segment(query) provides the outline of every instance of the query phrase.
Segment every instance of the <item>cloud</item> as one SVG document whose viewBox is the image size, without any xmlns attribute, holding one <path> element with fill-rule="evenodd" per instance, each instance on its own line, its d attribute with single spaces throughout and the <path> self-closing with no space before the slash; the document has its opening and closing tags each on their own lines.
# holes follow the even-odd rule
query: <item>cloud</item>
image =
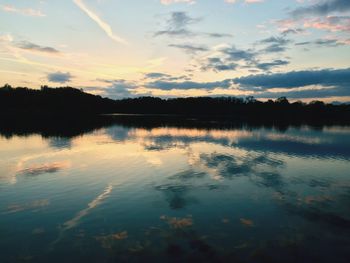
<svg viewBox="0 0 350 263">
<path fill-rule="evenodd" d="M 210 57 L 205 60 L 204 64 L 201 65 L 201 70 L 205 71 L 210 70 L 214 70 L 215 72 L 232 70 L 236 69 L 239 65 L 236 63 L 224 60 L 224 59 L 217 57 Z"/>
<path fill-rule="evenodd" d="M 181 3 L 194 4 L 197 2 L 194 0 L 160 0 L 161 4 L 166 5 L 174 4 L 177 3 Z M 263 0 L 244 0 L 244 3 L 251 4 L 256 3 L 260 3 L 265 1 Z M 238 0 L 224 0 L 224 2 L 229 4 L 233 4 L 238 2 Z"/>
<path fill-rule="evenodd" d="M 291 41 L 283 37 L 275 37 L 273 36 L 259 41 L 260 44 L 267 44 L 269 45 L 262 50 L 268 53 L 272 53 L 283 52 L 287 49 L 287 46 Z"/>
<path fill-rule="evenodd" d="M 315 70 L 295 71 L 283 73 L 267 74 L 252 75 L 244 77 L 234 79 L 235 83 L 247 88 L 257 87 L 263 90 L 274 88 L 293 88 L 309 86 L 314 85 L 326 86 L 330 87 L 339 86 L 350 87 L 350 68 L 345 69 L 329 69 Z"/>
<path fill-rule="evenodd" d="M 289 61 L 283 60 L 277 59 L 279 60 L 276 60 L 269 62 L 260 63 L 260 62 L 256 64 L 256 67 L 262 70 L 267 71 L 275 67 L 284 66 L 289 64 Z"/>
<path fill-rule="evenodd" d="M 184 3 L 193 4 L 196 2 L 193 0 L 160 0 L 161 4 L 166 5 L 174 4 L 175 3 Z"/>
<path fill-rule="evenodd" d="M 328 16 L 324 18 L 320 18 L 306 19 L 304 22 L 304 27 L 307 28 L 311 28 L 329 31 L 334 32 L 350 32 L 350 16 Z"/>
<path fill-rule="evenodd" d="M 217 72 L 224 71 L 235 70 L 239 68 L 249 68 L 252 70 L 258 70 L 269 71 L 276 67 L 284 66 L 289 64 L 289 61 L 280 59 L 276 59 L 271 61 L 265 62 L 260 61 L 262 55 L 268 53 L 272 53 L 281 52 L 286 50 L 286 46 L 290 41 L 282 37 L 272 37 L 261 40 L 257 43 L 264 45 L 268 44 L 268 46 L 260 50 L 248 49 L 240 49 L 233 45 L 229 46 L 225 45 L 215 48 L 213 54 L 201 59 L 198 61 L 200 69 L 204 71 L 211 70 Z"/>
<path fill-rule="evenodd" d="M 2 42 L 9 43 L 13 41 L 13 39 L 12 35 L 8 34 L 1 34 L 0 37 L 0 42 Z"/>
<path fill-rule="evenodd" d="M 190 44 L 170 44 L 169 47 L 174 47 L 183 50 L 187 53 L 192 54 L 194 54 L 198 52 L 203 52 L 208 51 L 208 48 L 203 46 L 198 46 Z"/>
<path fill-rule="evenodd" d="M 73 77 L 69 72 L 65 73 L 59 72 L 53 72 L 55 73 L 51 73 L 47 74 L 47 77 L 48 81 L 56 83 L 60 83 L 63 84 L 67 82 L 70 82 Z"/>
<path fill-rule="evenodd" d="M 281 31 L 282 36 L 286 36 L 292 34 L 299 34 L 305 32 L 305 30 L 301 28 L 290 28 L 282 30 L 282 33 Z"/>
<path fill-rule="evenodd" d="M 167 21 L 167 25 L 165 30 L 158 31 L 153 35 L 158 36 L 162 35 L 177 36 L 185 36 L 194 35 L 194 33 L 189 30 L 188 27 L 189 25 L 197 22 L 201 20 L 200 19 L 192 18 L 185 12 L 171 12 L 170 17 Z"/>
<path fill-rule="evenodd" d="M 323 0 L 323 1 L 304 7 L 300 7 L 296 9 L 291 12 L 291 15 L 295 17 L 302 17 L 310 15 L 322 16 L 330 14 L 336 12 L 346 12 L 350 10 L 350 1 L 348 0 Z"/>
<path fill-rule="evenodd" d="M 243 64 L 246 66 L 248 65 L 251 66 L 256 62 L 256 56 L 258 55 L 254 50 L 250 49 L 244 50 L 246 49 L 240 49 L 232 45 L 223 45 L 223 46 L 215 48 L 213 54 L 208 56 L 203 59 L 199 60 L 200 67 L 202 71 L 212 70 L 216 72 L 221 71 L 234 70 Z"/>
<path fill-rule="evenodd" d="M 134 97 L 134 94 L 132 92 L 133 89 L 134 91 L 136 87 L 134 83 L 131 83 L 125 80 L 115 80 L 110 87 L 106 88 L 104 91 L 104 95 L 111 98 L 116 99 L 125 98 Z"/>
<path fill-rule="evenodd" d="M 136 83 L 122 79 L 115 79 L 111 80 L 105 79 L 97 79 L 97 81 L 102 82 L 109 84 L 107 87 L 84 87 L 84 90 L 98 94 L 104 97 L 115 99 L 131 98 L 134 97 L 150 95 L 151 94 L 136 94 L 136 93 L 138 86 Z M 158 73 L 153 73 L 156 74 Z"/>
<path fill-rule="evenodd" d="M 211 82 L 179 81 L 170 81 L 158 80 L 150 82 L 145 85 L 146 88 L 164 90 L 188 90 L 193 89 L 210 91 L 217 89 L 236 90 L 237 94 L 241 93 L 243 95 L 248 94 L 245 92 L 249 92 L 254 96 L 258 98 L 275 98 L 283 96 L 290 98 L 323 98 L 335 96 L 339 97 L 346 96 L 350 96 L 350 68 L 345 69 L 328 69 L 314 70 L 294 71 L 283 73 L 249 75 L 244 77 L 229 79 L 225 79 L 221 81 Z M 284 64 L 289 63 L 284 61 L 274 60 L 271 64 Z M 269 68 L 269 65 L 262 65 L 261 67 Z"/>
<path fill-rule="evenodd" d="M 103 31 L 114 41 L 118 43 L 126 44 L 127 42 L 126 40 L 117 35 L 113 33 L 111 26 L 104 21 L 96 14 L 92 11 L 84 4 L 83 0 L 73 0 L 74 3 L 84 12 L 95 22 L 96 22 Z"/>
<path fill-rule="evenodd" d="M 58 54 L 61 52 L 56 49 L 51 47 L 43 46 L 38 45 L 27 41 L 22 41 L 17 43 L 14 45 L 18 48 L 31 51 L 47 53 L 54 54 Z"/>
<path fill-rule="evenodd" d="M 0 33 L 0 43 L 2 42 L 8 45 L 8 47 L 12 47 L 30 52 L 45 54 L 52 55 L 57 55 L 61 54 L 61 52 L 53 47 L 43 46 L 27 41 L 15 41 L 12 35 L 8 34 L 2 35 Z"/>
<path fill-rule="evenodd" d="M 261 3 L 265 1 L 263 0 L 244 0 L 244 3 L 248 4 Z M 234 4 L 238 2 L 238 0 L 225 0 L 225 2 L 230 4 Z"/>
<path fill-rule="evenodd" d="M 232 85 L 232 80 L 227 79 L 227 80 L 220 81 L 214 82 L 195 82 L 191 81 L 177 82 L 166 81 L 160 80 L 148 83 L 145 86 L 148 88 L 154 89 L 169 90 L 173 90 L 175 89 L 180 90 L 199 89 L 210 90 L 216 88 L 224 88 L 226 89 L 231 87 Z"/>
<path fill-rule="evenodd" d="M 187 12 L 172 12 L 166 22 L 166 26 L 164 30 L 160 30 L 154 33 L 154 37 L 161 36 L 181 37 L 196 36 L 202 36 L 214 38 L 219 38 L 232 37 L 232 34 L 221 33 L 195 32 L 189 29 L 189 25 L 197 23 L 203 19 L 199 18 L 193 18 L 189 16 Z"/>
<path fill-rule="evenodd" d="M 229 37 L 233 37 L 233 35 L 232 34 L 222 33 L 202 33 L 202 35 L 214 38 L 222 38 Z"/>
<path fill-rule="evenodd" d="M 343 45 L 345 45 L 348 43 L 341 41 L 343 40 L 335 39 L 316 39 L 318 40 L 300 42 L 294 44 L 297 46 L 299 46 L 314 45 L 320 47 L 335 47 Z"/>
<path fill-rule="evenodd" d="M 27 16 L 42 17 L 47 16 L 39 10 L 31 9 L 32 8 L 21 9 L 14 7 L 16 6 L 10 5 L 4 5 L 0 7 L 3 11 L 11 13 L 15 13 Z"/>
<path fill-rule="evenodd" d="M 154 80 L 171 81 L 186 80 L 190 80 L 188 76 L 184 75 L 178 76 L 173 76 L 168 74 L 156 72 L 151 72 L 153 73 L 149 73 L 145 74 L 144 79 L 145 80 Z"/>
<path fill-rule="evenodd" d="M 155 72 L 151 72 L 153 73 L 147 73 L 145 76 L 145 78 L 150 79 L 156 79 L 163 78 L 167 77 L 165 78 L 171 77 L 171 75 L 163 73 Z"/>
<path fill-rule="evenodd" d="M 222 48 L 221 51 L 223 54 L 227 55 L 230 60 L 235 61 L 241 61 L 239 60 L 249 61 L 253 60 L 256 54 L 255 53 L 253 50 L 249 50 L 238 49 L 234 46 L 229 46 L 231 47 Z"/>
<path fill-rule="evenodd" d="M 200 68 L 205 71 L 208 70 L 221 71 L 232 70 L 236 69 L 239 65 L 238 63 L 252 64 L 256 59 L 256 52 L 251 49 L 246 49 L 248 50 L 238 48 L 233 45 L 224 45 L 214 48 L 213 54 L 208 56 L 200 61 Z"/>
<path fill-rule="evenodd" d="M 309 89 L 301 90 L 293 90 L 282 92 L 274 92 L 268 91 L 255 95 L 255 97 L 260 98 L 271 98 L 286 97 L 292 99 L 298 99 L 319 98 L 340 97 L 346 97 L 350 96 L 350 90 L 346 87 L 325 87 L 321 89 L 315 89 L 311 87 Z"/>
</svg>

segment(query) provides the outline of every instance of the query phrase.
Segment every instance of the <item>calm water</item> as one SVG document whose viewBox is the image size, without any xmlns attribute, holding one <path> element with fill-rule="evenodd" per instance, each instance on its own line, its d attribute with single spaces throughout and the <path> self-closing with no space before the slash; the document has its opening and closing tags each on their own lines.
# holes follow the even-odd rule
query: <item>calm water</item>
<svg viewBox="0 0 350 263">
<path fill-rule="evenodd" d="M 271 128 L 204 129 L 168 127 L 130 128 L 117 124 L 70 137 L 54 137 L 37 134 L 0 136 L 0 262 L 236 262 L 350 262 L 350 127 L 327 127 L 315 129 L 306 126 L 297 128 L 290 127 L 282 131 Z"/>
</svg>

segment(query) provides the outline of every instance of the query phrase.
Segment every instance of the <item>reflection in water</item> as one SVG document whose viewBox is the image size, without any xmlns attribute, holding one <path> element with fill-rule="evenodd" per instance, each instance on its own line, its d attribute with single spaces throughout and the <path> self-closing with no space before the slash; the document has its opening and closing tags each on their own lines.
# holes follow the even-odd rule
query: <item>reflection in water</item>
<svg viewBox="0 0 350 263">
<path fill-rule="evenodd" d="M 189 227 L 193 225 L 193 220 L 191 216 L 189 216 L 185 218 L 180 218 L 164 216 L 161 216 L 160 219 L 166 221 L 169 225 L 170 226 L 175 229 L 180 229 Z"/>
<path fill-rule="evenodd" d="M 45 233 L 45 229 L 43 228 L 35 228 L 37 229 L 33 229 L 32 234 L 35 235 L 40 235 Z"/>
<path fill-rule="evenodd" d="M 70 149 L 72 147 L 72 143 L 71 139 L 67 138 L 59 137 L 53 137 L 48 140 L 50 147 L 58 149 Z"/>
<path fill-rule="evenodd" d="M 254 223 L 253 221 L 249 219 L 241 218 L 240 221 L 242 225 L 249 227 L 254 227 Z"/>
<path fill-rule="evenodd" d="M 102 203 L 111 193 L 113 189 L 113 185 L 109 185 L 103 192 L 88 204 L 88 207 L 80 211 L 71 219 L 67 221 L 60 227 L 60 231 L 58 239 L 57 239 L 53 242 L 53 246 L 54 245 L 60 241 L 63 237 L 66 231 L 76 227 L 80 222 L 82 218 L 86 216 L 94 209 L 98 206 L 102 204 Z"/>
<path fill-rule="evenodd" d="M 5 213 L 5 214 L 21 212 L 26 210 L 37 211 L 42 208 L 48 206 L 50 203 L 50 201 L 46 199 L 41 199 L 43 200 L 35 200 L 29 203 L 21 204 L 14 204 L 8 205 L 7 210 Z"/>
<path fill-rule="evenodd" d="M 44 164 L 34 165 L 30 167 L 26 168 L 23 169 L 18 171 L 18 174 L 26 175 L 31 176 L 35 176 L 48 173 L 55 173 L 61 170 L 65 169 L 69 167 L 69 162 L 53 162 L 55 163 Z"/>
<path fill-rule="evenodd" d="M 103 248 L 107 249 L 111 249 L 114 245 L 115 241 L 118 241 L 123 240 L 128 238 L 128 232 L 126 231 L 122 231 L 124 232 L 121 232 L 109 235 L 104 236 L 100 236 L 96 237 L 96 240 L 100 242 Z"/>
<path fill-rule="evenodd" d="M 113 189 L 113 187 L 114 186 L 110 185 L 104 190 L 105 191 L 88 204 L 88 207 L 78 212 L 76 216 L 69 220 L 64 223 L 62 228 L 61 231 L 66 231 L 78 225 L 81 219 L 90 213 L 92 209 L 96 208 L 98 206 L 109 196 Z"/>
<path fill-rule="evenodd" d="M 30 262 L 179 262 L 347 262 L 350 257 L 350 127 L 323 127 L 316 129 L 308 126 L 276 128 L 244 125 L 213 124 L 196 126 L 195 121 L 189 127 L 163 123 L 142 125 L 131 123 L 116 124 L 99 129 L 90 126 L 85 132 L 77 130 L 69 132 L 42 131 L 42 135 L 10 136 L 0 139 L 0 229 L 1 262 L 20 262 L 24 259 Z M 118 184 L 118 199 L 112 192 Z"/>
</svg>

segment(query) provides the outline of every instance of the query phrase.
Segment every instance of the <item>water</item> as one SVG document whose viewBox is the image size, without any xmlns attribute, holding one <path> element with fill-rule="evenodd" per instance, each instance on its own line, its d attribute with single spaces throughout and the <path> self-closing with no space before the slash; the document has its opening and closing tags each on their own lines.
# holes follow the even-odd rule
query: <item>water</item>
<svg viewBox="0 0 350 263">
<path fill-rule="evenodd" d="M 172 126 L 149 125 L 145 128 L 115 123 L 105 127 L 88 130 L 65 137 L 59 134 L 34 132 L 24 133 L 7 131 L 0 138 L 0 262 L 231 262 L 350 262 L 350 128 L 337 126 L 317 128 L 305 126 L 283 128 L 242 126 L 229 128 L 214 124 L 208 129 L 194 123 L 191 128 Z"/>
</svg>

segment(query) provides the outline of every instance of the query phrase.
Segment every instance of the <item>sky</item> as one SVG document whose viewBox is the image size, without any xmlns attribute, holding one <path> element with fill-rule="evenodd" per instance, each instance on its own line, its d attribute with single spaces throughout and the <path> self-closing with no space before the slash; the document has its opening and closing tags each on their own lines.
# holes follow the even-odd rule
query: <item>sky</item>
<svg viewBox="0 0 350 263">
<path fill-rule="evenodd" d="M 240 97 L 253 96 L 259 99 L 273 99 L 284 96 L 291 100 L 311 101 L 315 100 L 349 102 L 350 98 L 350 0 L 41 0 L 0 0 L 0 86 L 6 84 L 36 88 L 45 85 L 54 87 L 69 86 L 80 88 L 87 92 L 115 99 L 142 96 L 177 97 L 200 96 L 235 96 Z"/>
</svg>

